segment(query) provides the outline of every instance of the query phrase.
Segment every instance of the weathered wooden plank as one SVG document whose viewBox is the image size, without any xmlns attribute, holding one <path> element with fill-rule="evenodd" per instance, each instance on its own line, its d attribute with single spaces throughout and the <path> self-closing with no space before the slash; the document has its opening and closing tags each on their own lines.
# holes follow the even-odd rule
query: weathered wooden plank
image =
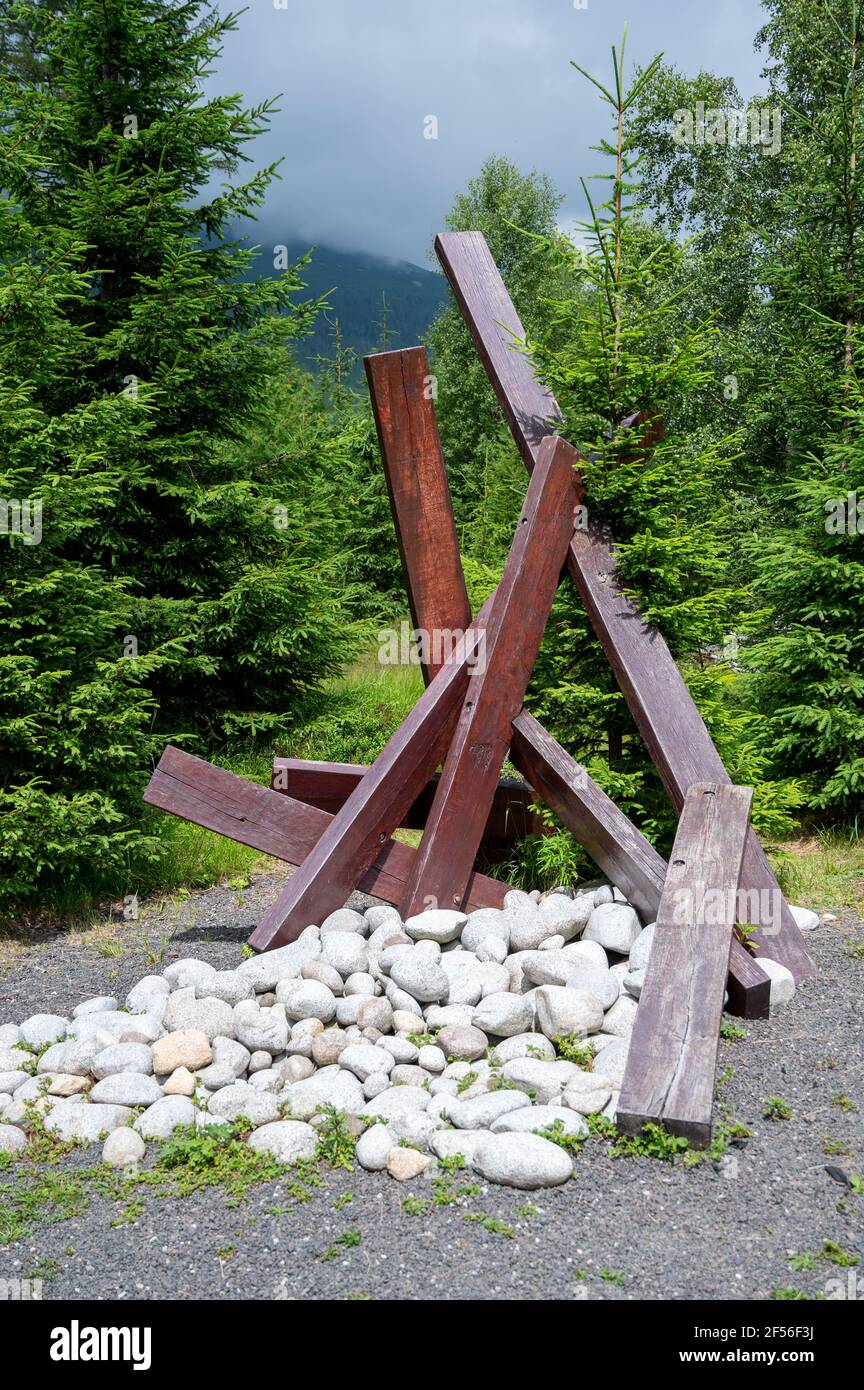
<svg viewBox="0 0 864 1390">
<path fill-rule="evenodd" d="M 509 756 L 513 762 L 608 877 L 625 895 L 646 923 L 656 919 L 667 871 L 667 862 L 582 767 L 549 735 L 529 712 L 523 710 L 513 723 L 513 739 Z M 737 938 L 733 939 L 727 983 L 729 1012 L 753 1019 L 769 1016 L 770 979 Z"/>
<path fill-rule="evenodd" d="M 752 789 L 725 783 L 693 783 L 686 795 L 658 912 L 653 943 L 632 1035 L 617 1111 L 618 1127 L 626 1134 L 638 1134 L 646 1123 L 654 1122 L 700 1146 L 710 1143 L 713 1101 L 720 1024 L 752 794 Z"/>
<path fill-rule="evenodd" d="M 402 904 L 404 918 L 433 906 L 462 906 L 473 862 L 480 844 L 511 737 L 511 721 L 520 710 L 560 577 L 573 527 L 575 451 L 563 441 L 550 437 L 541 447 L 490 617 L 484 664 L 472 676 Z"/>
<path fill-rule="evenodd" d="M 260 950 L 293 941 L 310 922 L 319 922 L 344 903 L 394 829 L 398 827 L 425 784 L 442 761 L 468 687 L 472 666 L 478 659 L 485 642 L 485 630 L 494 600 L 492 596 L 456 648 L 453 658 L 444 665 L 333 820 L 316 845 L 264 915 L 249 942 Z"/>
<path fill-rule="evenodd" d="M 334 814 L 340 809 L 368 770 L 366 765 L 318 762 L 285 758 L 274 758 L 271 785 L 274 791 L 286 794 L 294 799 Z M 513 840 L 527 835 L 544 833 L 544 821 L 531 808 L 538 798 L 532 786 L 511 776 L 499 780 L 491 810 L 483 834 L 484 843 L 488 840 Z M 402 824 L 403 829 L 424 829 L 439 780 L 437 774 L 427 784 L 406 814 Z"/>
<path fill-rule="evenodd" d="M 681 810 L 686 791 L 693 782 L 729 780 L 706 727 L 661 634 L 643 620 L 634 604 L 620 590 L 615 580 L 616 562 L 609 535 L 592 522 L 587 529 L 575 530 L 568 558 L 568 569 L 647 748 L 677 813 Z M 532 471 L 541 439 L 564 420 L 556 401 L 539 383 L 528 356 L 513 350 L 514 339 L 524 339 L 524 330 L 481 233 L 443 233 L 436 238 L 436 250 L 527 468 Z M 742 875 L 742 889 L 754 895 L 761 950 L 787 966 L 798 980 L 813 975 L 816 970 L 754 831 L 750 830 Z"/>
<path fill-rule="evenodd" d="M 145 792 L 144 799 L 150 805 L 295 865 L 304 862 L 329 826 L 333 816 L 310 805 L 244 779 L 169 745 L 165 750 Z M 416 852 L 414 848 L 389 839 L 357 886 L 362 890 L 395 905 L 400 901 Z M 479 873 L 473 875 L 469 890 L 470 911 L 482 907 L 501 908 L 510 885 Z"/>
<path fill-rule="evenodd" d="M 426 351 L 422 346 L 365 357 L 364 362 L 415 630 L 423 633 L 428 660 L 421 663 L 426 683 L 436 674 L 454 643 L 453 634 L 464 632 L 470 624 L 471 614 L 461 562 L 451 499 L 430 386 L 431 379 Z"/>
</svg>

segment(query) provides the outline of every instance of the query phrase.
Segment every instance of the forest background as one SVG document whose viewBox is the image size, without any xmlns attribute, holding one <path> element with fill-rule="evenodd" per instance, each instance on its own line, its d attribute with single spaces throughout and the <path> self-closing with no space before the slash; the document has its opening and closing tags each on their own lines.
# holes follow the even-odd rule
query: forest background
<svg viewBox="0 0 864 1390">
<path fill-rule="evenodd" d="M 335 310 L 310 289 L 316 260 L 256 245 L 253 218 L 279 168 L 255 166 L 255 144 L 275 109 L 201 91 L 235 23 L 200 0 L 0 0 L 0 914 L 8 923 L 80 910 L 107 897 L 243 881 L 255 864 L 253 852 L 144 808 L 140 795 L 166 742 L 267 782 L 273 754 L 367 763 L 381 750 L 422 689 L 418 666 L 382 663 L 383 633 L 410 620 L 369 402 Z M 483 230 L 526 328 L 526 348 L 563 408 L 566 435 L 587 455 L 587 504 L 613 528 L 625 584 L 666 637 L 733 779 L 756 787 L 754 817 L 790 894 L 818 905 L 861 901 L 864 864 L 857 835 L 864 794 L 864 446 L 861 24 L 857 0 L 764 0 L 762 93 L 742 93 L 723 74 L 680 72 L 661 58 L 635 69 L 618 43 L 611 88 L 579 70 L 608 108 L 607 174 L 585 184 L 587 221 L 565 233 L 557 219 L 563 196 L 550 177 L 493 153 L 441 219 L 443 227 Z M 476 609 L 498 579 L 525 487 L 525 474 L 457 310 L 446 301 L 425 333 L 470 595 Z M 672 841 L 674 817 L 577 598 L 562 586 L 531 685 L 529 707 L 662 850 Z M 550 820 L 550 834 L 525 840 L 499 875 L 538 888 L 593 874 L 583 850 Z M 620 424 L 637 410 L 662 423 L 662 438 L 647 451 Z M 370 338 L 380 350 L 399 345 L 385 293 Z"/>
</svg>

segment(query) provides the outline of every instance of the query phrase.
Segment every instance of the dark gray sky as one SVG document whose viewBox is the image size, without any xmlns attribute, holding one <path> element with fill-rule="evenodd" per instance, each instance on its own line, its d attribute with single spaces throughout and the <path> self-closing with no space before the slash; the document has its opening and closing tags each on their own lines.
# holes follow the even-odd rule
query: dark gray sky
<svg viewBox="0 0 864 1390">
<path fill-rule="evenodd" d="M 259 222 L 273 240 L 301 239 L 426 263 L 431 242 L 454 198 L 490 153 L 505 155 L 524 168 L 549 171 L 565 196 L 562 221 L 582 215 L 579 177 L 599 167 L 589 148 L 604 131 L 605 111 L 595 90 L 568 64 L 571 58 L 610 84 L 610 44 L 619 42 L 625 20 L 629 20 L 628 57 L 643 64 L 659 51 L 688 74 L 703 68 L 734 76 L 745 97 L 759 89 L 761 60 L 752 47 L 762 14 L 758 0 L 586 0 L 518 0 L 249 0 L 249 9 L 228 41 L 219 73 L 210 81 L 211 91 L 241 91 L 249 103 L 282 91 L 281 108 L 268 135 L 253 147 L 260 164 L 284 155 L 283 181 L 275 186 Z M 437 117 L 438 139 L 424 139 L 424 119 Z"/>
</svg>

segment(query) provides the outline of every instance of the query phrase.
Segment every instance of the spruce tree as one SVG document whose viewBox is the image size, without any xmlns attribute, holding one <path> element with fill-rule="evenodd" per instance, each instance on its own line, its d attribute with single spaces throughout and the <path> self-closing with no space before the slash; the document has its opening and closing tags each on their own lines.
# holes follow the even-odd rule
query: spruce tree
<svg viewBox="0 0 864 1390">
<path fill-rule="evenodd" d="M 125 885 L 130 854 L 142 870 L 158 855 L 158 843 L 141 826 L 141 775 L 164 741 L 153 734 L 155 704 L 149 687 L 182 653 L 170 644 L 131 659 L 136 604 L 131 580 L 111 573 L 89 558 L 93 537 L 112 508 L 122 505 L 123 476 L 109 461 L 109 449 L 136 448 L 144 422 L 117 397 L 59 412 L 53 402 L 74 389 L 87 335 L 73 320 L 89 293 L 89 276 L 78 267 L 83 249 L 65 229 L 56 229 L 49 255 L 39 253 L 38 237 L 8 200 L 0 208 L 0 424 L 4 445 L 0 468 L 0 666 L 0 915 L 25 903 L 74 894 L 83 886 L 116 890 Z"/>
<path fill-rule="evenodd" d="M 768 55 L 772 99 L 784 106 L 784 190 L 768 213 L 776 230 L 775 250 L 767 260 L 768 316 L 773 355 L 770 379 L 777 453 L 763 529 L 747 547 L 762 617 L 755 644 L 745 653 L 758 706 L 768 720 L 770 753 L 776 770 L 803 778 L 811 807 L 834 814 L 857 814 L 864 803 L 864 566 L 858 498 L 864 499 L 864 292 L 862 142 L 862 26 L 858 0 L 810 5 L 794 0 L 768 0 L 769 19 L 759 38 Z"/>
<path fill-rule="evenodd" d="M 547 329 L 528 338 L 527 347 L 565 414 L 564 434 L 583 452 L 586 502 L 594 518 L 608 523 L 616 541 L 620 578 L 648 621 L 657 625 L 675 656 L 733 778 L 758 785 L 756 823 L 784 829 L 789 823 L 783 809 L 795 790 L 762 786 L 766 761 L 758 746 L 758 724 L 730 698 L 736 679 L 721 657 L 727 636 L 737 628 L 744 595 L 732 582 L 733 514 L 727 498 L 738 442 L 734 434 L 694 415 L 693 397 L 723 391 L 715 370 L 717 331 L 710 317 L 701 317 L 699 296 L 687 297 L 688 281 L 698 267 L 688 246 L 644 217 L 640 181 L 641 153 L 631 132 L 631 118 L 641 95 L 658 70 L 659 58 L 626 86 L 624 45 L 612 54 L 612 90 L 590 77 L 610 111 L 613 136 L 598 147 L 610 162 L 606 196 L 596 201 L 584 183 L 590 214 L 582 229 L 584 242 L 564 246 L 568 268 L 579 283 L 577 294 L 544 298 Z M 541 716 L 623 806 L 633 811 L 647 830 L 669 839 L 675 820 L 577 598 L 562 591 L 541 655 L 533 701 Z"/>
<path fill-rule="evenodd" d="M 0 402 L 7 445 L 0 469 L 0 499 L 42 503 L 41 543 L 0 534 L 4 613 L 0 642 L 4 715 L 0 749 L 7 834 L 6 893 L 37 896 L 74 883 L 114 881 L 129 850 L 156 851 L 137 821 L 148 764 L 168 736 L 200 751 L 218 751 L 289 728 L 317 685 L 350 651 L 354 640 L 330 518 L 304 497 L 318 460 L 254 451 L 290 364 L 290 341 L 307 328 L 316 306 L 302 302 L 301 266 L 243 279 L 256 252 L 239 239 L 277 173 L 275 165 L 240 178 L 249 145 L 266 126 L 273 102 L 246 109 L 238 96 L 205 97 L 202 88 L 235 21 L 198 0 L 68 0 L 62 4 L 5 1 L 6 40 L 0 52 L 0 236 L 2 240 Z"/>
<path fill-rule="evenodd" d="M 255 252 L 239 242 L 231 227 L 254 215 L 277 171 L 274 165 L 216 190 L 217 177 L 234 175 L 249 158 L 245 148 L 266 126 L 273 101 L 247 111 L 238 96 L 204 98 L 201 89 L 235 20 L 196 0 L 71 0 L 61 12 L 23 3 L 15 11 L 45 69 L 43 81 L 22 86 L 8 70 L 3 79 L 6 186 L 39 238 L 38 254 L 49 258 L 56 227 L 68 229 L 82 247 L 77 264 L 87 279 L 87 293 L 69 309 L 70 322 L 83 334 L 77 376 L 46 403 L 53 414 L 122 397 L 130 416 L 140 422 L 132 449 L 123 434 L 107 441 L 107 465 L 123 472 L 123 496 L 91 533 L 86 560 L 132 579 L 139 599 L 136 634 L 141 652 L 182 637 L 188 657 L 155 684 L 163 728 L 199 732 L 211 742 L 282 726 L 301 692 L 333 667 L 345 645 L 331 586 L 316 588 L 314 535 L 304 533 L 295 479 L 251 474 L 237 445 L 267 411 L 272 382 L 285 370 L 284 345 L 307 327 L 312 309 L 295 304 L 302 282 L 297 268 L 243 280 Z"/>
</svg>

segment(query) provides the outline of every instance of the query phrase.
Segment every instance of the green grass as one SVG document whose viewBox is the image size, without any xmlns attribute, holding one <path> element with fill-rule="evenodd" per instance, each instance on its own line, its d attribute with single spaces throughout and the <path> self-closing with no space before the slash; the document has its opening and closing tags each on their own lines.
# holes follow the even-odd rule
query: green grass
<svg viewBox="0 0 864 1390">
<path fill-rule="evenodd" d="M 346 670 L 325 688 L 321 711 L 314 719 L 276 750 L 279 755 L 318 760 L 357 763 L 370 763 L 414 707 L 424 688 L 419 667 L 380 666 L 373 654 Z"/>
<path fill-rule="evenodd" d="M 21 1161 L 0 1164 L 0 1247 L 28 1238 L 35 1229 L 83 1215 L 95 1195 L 115 1205 L 109 1224 L 115 1229 L 134 1224 L 145 1211 L 150 1199 L 181 1199 L 208 1188 L 221 1188 L 225 1207 L 237 1207 L 246 1200 L 251 1189 L 265 1182 L 279 1182 L 279 1196 L 295 1203 L 307 1203 L 314 1189 L 322 1187 L 326 1170 L 351 1169 L 355 1140 L 348 1132 L 343 1115 L 327 1106 L 315 1157 L 287 1167 L 269 1155 L 253 1151 L 246 1142 L 251 1126 L 243 1119 L 199 1130 L 193 1126 L 178 1128 L 170 1138 L 155 1146 L 153 1164 L 134 1174 L 115 1171 L 102 1164 L 69 1172 L 57 1171 L 57 1160 L 77 1146 L 61 1143 L 45 1132 L 35 1111 L 28 1132 L 28 1151 Z M 361 1241 L 356 1229 L 340 1235 L 329 1258 Z M 267 1215 L 283 1215 L 292 1209 L 284 1200 L 264 1207 Z M 338 1211 L 350 1202 L 353 1194 L 345 1192 L 332 1203 Z"/>
<path fill-rule="evenodd" d="M 320 1107 L 324 1118 L 319 1128 L 316 1158 L 328 1162 L 331 1167 L 352 1171 L 357 1138 L 350 1133 L 346 1125 L 344 1113 L 336 1110 L 332 1105 L 327 1104 Z"/>
<path fill-rule="evenodd" d="M 0 1183 L 0 1246 L 27 1238 L 35 1226 L 43 1226 L 65 1221 L 82 1214 L 90 1203 L 85 1179 L 77 1173 L 48 1172 L 32 1171 L 26 1184 L 19 1179 L 12 1183 Z"/>
<path fill-rule="evenodd" d="M 864 842 L 859 837 L 856 824 L 844 829 L 819 830 L 809 838 L 783 842 L 769 850 L 769 856 L 783 892 L 790 902 L 819 911 L 834 910 L 845 907 L 864 911 Z"/>
<path fill-rule="evenodd" d="M 346 1231 L 336 1238 L 334 1244 L 324 1250 L 320 1257 L 322 1261 L 329 1262 L 339 1257 L 345 1250 L 353 1248 L 361 1243 L 362 1236 L 358 1227 Z"/>
<path fill-rule="evenodd" d="M 401 1206 L 403 1211 L 408 1215 L 414 1216 L 423 1214 L 431 1207 L 431 1201 L 427 1199 L 411 1196 L 402 1200 Z"/>
<path fill-rule="evenodd" d="M 239 775 L 269 787 L 273 755 L 348 763 L 371 763 L 417 701 L 424 688 L 419 667 L 379 667 L 373 655 L 326 685 L 318 714 L 291 737 L 276 744 L 273 749 L 231 758 L 215 755 L 213 761 Z M 165 849 L 159 866 L 134 883 L 139 892 L 166 892 L 180 885 L 201 890 L 224 880 L 245 880 L 253 869 L 261 871 L 271 862 L 254 850 L 186 822 L 157 812 L 153 818 L 153 828 Z"/>
<path fill-rule="evenodd" d="M 590 1070 L 594 1060 L 594 1054 L 590 1046 L 582 1039 L 573 1034 L 556 1036 L 553 1041 L 559 1059 L 569 1061 L 586 1070 Z"/>
<path fill-rule="evenodd" d="M 845 1113 L 853 1113 L 857 1112 L 857 1106 L 853 1100 L 847 1095 L 841 1092 L 831 1098 L 831 1103 L 841 1110 Z"/>
<path fill-rule="evenodd" d="M 826 1140 L 823 1144 L 823 1152 L 827 1155 L 852 1156 L 854 1151 L 847 1141 L 832 1141 Z"/>
</svg>

